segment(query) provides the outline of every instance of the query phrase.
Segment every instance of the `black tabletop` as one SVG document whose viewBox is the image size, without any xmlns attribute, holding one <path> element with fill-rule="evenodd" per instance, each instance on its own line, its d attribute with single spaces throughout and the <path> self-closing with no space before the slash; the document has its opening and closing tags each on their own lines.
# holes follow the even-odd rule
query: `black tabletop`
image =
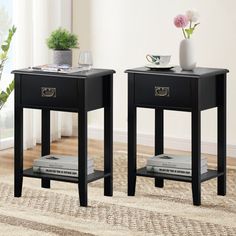
<svg viewBox="0 0 236 236">
<path fill-rule="evenodd" d="M 104 69 L 93 69 L 86 71 L 82 71 L 73 73 L 69 73 L 51 72 L 43 71 L 27 69 L 19 69 L 21 70 L 15 70 L 11 72 L 15 74 L 19 74 L 38 75 L 45 76 L 60 77 L 64 77 L 82 79 L 96 77 L 109 75 L 115 73 L 115 71 L 114 70 Z"/>
<path fill-rule="evenodd" d="M 182 77 L 199 78 L 209 76 L 213 76 L 221 74 L 225 74 L 229 72 L 230 71 L 226 69 L 212 68 L 198 67 L 196 68 L 192 71 L 184 71 L 179 67 L 175 67 L 169 70 L 156 70 L 150 69 L 146 67 L 139 67 L 141 68 L 129 69 L 125 71 L 126 73 L 143 74 L 151 74 L 162 75 L 175 76 Z"/>
</svg>

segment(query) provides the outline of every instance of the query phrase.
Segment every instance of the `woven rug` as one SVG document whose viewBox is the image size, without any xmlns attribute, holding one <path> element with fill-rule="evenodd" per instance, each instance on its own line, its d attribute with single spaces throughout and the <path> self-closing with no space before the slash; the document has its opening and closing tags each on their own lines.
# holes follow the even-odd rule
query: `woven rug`
<svg viewBox="0 0 236 236">
<path fill-rule="evenodd" d="M 187 235 L 236 235 L 236 169 L 228 169 L 227 192 L 227 196 L 216 196 L 216 179 L 202 183 L 202 205 L 198 207 L 192 205 L 191 184 L 166 180 L 164 189 L 155 188 L 153 179 L 137 177 L 136 197 L 127 197 L 127 154 L 120 152 L 116 152 L 114 158 L 114 197 L 103 197 L 103 179 L 89 184 L 89 207 L 85 208 L 79 207 L 78 194 L 78 188 L 76 184 L 53 182 L 50 190 L 40 188 L 40 181 L 36 179 L 24 178 L 23 194 L 21 198 L 13 198 L 13 176 L 0 176 L 0 235 L 20 235 L 24 236 L 31 235 L 108 235 Z M 96 166 L 102 168 L 102 157 L 95 157 Z M 140 167 L 145 164 L 146 157 L 142 156 L 138 157 Z"/>
</svg>

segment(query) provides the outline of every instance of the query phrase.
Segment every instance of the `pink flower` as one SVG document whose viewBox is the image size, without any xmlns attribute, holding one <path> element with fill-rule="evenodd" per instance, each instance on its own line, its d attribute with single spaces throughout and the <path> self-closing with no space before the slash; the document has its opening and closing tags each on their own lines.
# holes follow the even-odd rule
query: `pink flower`
<svg viewBox="0 0 236 236">
<path fill-rule="evenodd" d="M 188 24 L 189 20 L 186 15 L 177 15 L 174 19 L 174 23 L 177 28 L 185 28 Z"/>
</svg>

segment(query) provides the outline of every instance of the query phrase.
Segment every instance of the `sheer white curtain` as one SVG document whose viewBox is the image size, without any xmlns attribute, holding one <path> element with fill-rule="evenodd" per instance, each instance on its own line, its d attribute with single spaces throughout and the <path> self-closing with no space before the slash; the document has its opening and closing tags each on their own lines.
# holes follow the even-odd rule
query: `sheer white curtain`
<svg viewBox="0 0 236 236">
<path fill-rule="evenodd" d="M 72 22 L 72 0 L 14 0 L 14 6 L 13 21 L 17 28 L 17 31 L 15 39 L 15 68 L 25 68 L 33 65 L 37 65 L 51 63 L 51 53 L 46 44 L 46 39 L 52 30 L 61 27 L 71 30 Z M 31 148 L 37 143 L 41 143 L 41 111 L 38 110 L 24 109 L 24 148 Z M 63 135 L 68 136 L 72 135 L 72 114 L 59 112 L 51 112 L 51 140 L 57 140 Z"/>
</svg>

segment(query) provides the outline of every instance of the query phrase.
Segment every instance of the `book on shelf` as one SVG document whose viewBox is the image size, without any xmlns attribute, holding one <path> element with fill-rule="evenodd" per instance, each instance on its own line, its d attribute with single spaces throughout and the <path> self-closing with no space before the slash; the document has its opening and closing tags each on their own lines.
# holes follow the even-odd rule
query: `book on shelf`
<svg viewBox="0 0 236 236">
<path fill-rule="evenodd" d="M 38 173 L 45 174 L 58 175 L 72 177 L 78 177 L 78 169 L 63 169 L 47 167 L 33 166 L 33 172 Z M 89 167 L 87 170 L 87 173 L 88 175 L 94 173 L 94 171 L 93 167 Z"/>
<path fill-rule="evenodd" d="M 159 166 L 146 166 L 146 169 L 148 172 L 159 173 L 174 175 L 187 176 L 192 176 L 192 169 L 178 168 L 165 167 Z M 203 174 L 207 172 L 207 166 L 202 166 L 201 169 L 201 174 Z"/>
<path fill-rule="evenodd" d="M 191 161 L 191 156 L 184 156 L 168 154 L 162 154 L 160 155 L 154 156 L 149 158 L 147 161 L 147 166 L 154 166 L 165 167 L 180 168 L 191 169 L 192 167 L 192 163 L 191 165 L 192 159 Z M 207 166 L 207 158 L 203 157 L 201 159 L 201 167 L 206 166 Z"/>
<path fill-rule="evenodd" d="M 64 169 L 73 170 L 78 170 L 78 157 L 69 156 L 53 155 L 45 155 L 47 156 L 43 156 L 38 159 L 34 160 L 33 165 L 34 166 L 40 167 Z M 88 168 L 91 167 L 93 167 L 94 164 L 92 159 L 90 158 L 88 158 L 87 163 Z"/>
</svg>

